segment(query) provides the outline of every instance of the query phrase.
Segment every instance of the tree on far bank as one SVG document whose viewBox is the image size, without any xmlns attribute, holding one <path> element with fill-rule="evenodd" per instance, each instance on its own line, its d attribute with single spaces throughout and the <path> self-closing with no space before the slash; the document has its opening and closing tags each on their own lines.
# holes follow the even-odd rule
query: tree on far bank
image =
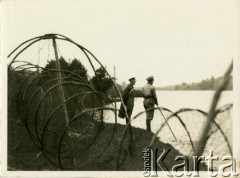
<svg viewBox="0 0 240 178">
<path fill-rule="evenodd" d="M 104 93 L 105 93 L 112 87 L 113 83 L 111 79 L 107 74 L 105 68 L 101 67 L 96 70 L 96 76 L 92 77 L 91 82 L 92 83 L 94 88 L 98 91 Z"/>
</svg>

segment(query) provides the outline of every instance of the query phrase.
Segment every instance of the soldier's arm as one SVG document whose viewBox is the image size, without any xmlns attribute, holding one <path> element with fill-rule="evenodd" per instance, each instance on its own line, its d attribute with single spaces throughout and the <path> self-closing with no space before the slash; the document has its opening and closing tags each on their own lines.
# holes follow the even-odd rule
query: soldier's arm
<svg viewBox="0 0 240 178">
<path fill-rule="evenodd" d="M 152 93 L 152 94 L 155 104 L 158 105 L 158 101 L 155 89 L 153 86 Z"/>
<path fill-rule="evenodd" d="M 122 98 L 123 96 L 123 101 L 126 105 L 129 95 L 130 91 L 131 91 L 131 87 L 129 85 L 124 89 L 123 93 Z"/>
</svg>

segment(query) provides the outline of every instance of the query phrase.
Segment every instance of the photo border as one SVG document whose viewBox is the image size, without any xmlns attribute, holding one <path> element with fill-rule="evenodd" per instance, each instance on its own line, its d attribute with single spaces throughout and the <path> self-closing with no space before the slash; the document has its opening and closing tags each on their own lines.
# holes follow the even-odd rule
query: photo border
<svg viewBox="0 0 240 178">
<path fill-rule="evenodd" d="M 143 177 L 143 171 L 8 171 L 7 168 L 7 95 L 7 61 L 6 46 L 8 33 L 6 12 L 7 12 L 6 6 L 1 6 L 1 14 L 0 18 L 1 22 L 1 29 L 0 27 L 1 35 L 1 39 L 0 43 L 1 47 L 0 51 L 1 67 L 0 80 L 1 78 L 0 93 L 1 100 L 0 105 L 0 110 L 1 118 L 0 123 L 1 127 L 0 134 L 1 139 L 0 142 L 0 149 L 1 153 L 0 158 L 0 176 L 7 177 L 41 177 Z M 233 58 L 234 66 L 233 73 L 233 124 L 232 129 L 233 135 L 233 156 L 237 162 L 237 172 L 240 172 L 240 141 L 239 143 L 240 131 L 239 127 L 240 125 L 240 57 L 236 58 Z M 200 171 L 200 177 L 204 177 L 208 176 L 207 172 Z M 158 177 L 168 177 L 162 172 L 158 172 Z M 239 5 L 236 2 L 236 6 L 240 9 Z M 240 52 L 240 45 L 238 44 L 239 50 Z M 237 37 L 240 37 L 239 33 Z"/>
</svg>

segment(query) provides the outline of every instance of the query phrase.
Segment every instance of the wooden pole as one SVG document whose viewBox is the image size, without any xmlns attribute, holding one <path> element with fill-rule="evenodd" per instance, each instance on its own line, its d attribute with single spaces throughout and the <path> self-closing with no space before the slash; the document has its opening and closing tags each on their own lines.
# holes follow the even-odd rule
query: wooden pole
<svg viewBox="0 0 240 178">
<path fill-rule="evenodd" d="M 61 102 L 63 102 L 67 99 L 65 99 L 64 90 L 62 83 L 61 64 L 60 66 L 60 64 L 58 56 L 57 47 L 56 41 L 54 37 L 53 40 L 53 46 L 55 55 L 56 63 L 56 69 L 60 70 L 57 73 L 57 77 L 59 78 L 58 83 L 59 84 L 58 88 L 58 92 L 60 96 L 60 98 L 59 96 Z M 64 130 L 69 124 L 69 118 L 67 108 L 67 106 L 64 102 L 63 106 L 64 118 L 65 126 Z"/>
<path fill-rule="evenodd" d="M 116 96 L 114 96 L 114 101 L 115 115 L 115 123 L 117 123 L 117 109 L 116 100 Z M 116 83 L 116 69 L 114 64 L 114 83 Z"/>
<path fill-rule="evenodd" d="M 39 44 L 38 49 L 38 60 L 37 71 L 37 75 L 39 73 L 39 69 L 40 57 L 40 50 L 41 52 L 40 46 L 40 42 L 37 44 Z"/>
<path fill-rule="evenodd" d="M 115 123 L 117 123 L 117 103 L 116 105 L 117 96 L 115 95 L 115 91 L 113 91 L 114 97 L 113 95 L 114 103 L 114 107 L 115 111 L 114 109 L 115 119 Z M 116 69 L 114 64 L 114 81 L 113 79 L 114 83 L 113 86 L 116 85 Z M 117 134 L 117 128 L 116 130 L 116 136 Z"/>
<path fill-rule="evenodd" d="M 57 77 L 59 78 L 58 83 L 60 84 L 58 88 L 58 92 L 60 96 L 60 98 L 59 96 L 61 102 L 64 102 L 67 100 L 65 98 L 64 89 L 62 83 L 61 64 L 60 66 L 60 64 L 57 51 L 57 46 L 55 38 L 53 38 L 53 44 L 54 50 L 56 61 L 56 69 L 60 70 L 57 73 Z M 63 131 L 68 127 L 69 123 L 69 118 L 67 109 L 67 105 L 65 103 L 63 104 L 64 120 L 65 124 L 65 128 L 63 128 Z M 71 140 L 71 144 L 70 142 L 72 148 L 73 154 L 74 155 L 73 158 L 73 164 L 76 168 L 77 164 L 77 160 L 75 156 L 75 154 L 74 145 L 72 141 Z"/>
</svg>

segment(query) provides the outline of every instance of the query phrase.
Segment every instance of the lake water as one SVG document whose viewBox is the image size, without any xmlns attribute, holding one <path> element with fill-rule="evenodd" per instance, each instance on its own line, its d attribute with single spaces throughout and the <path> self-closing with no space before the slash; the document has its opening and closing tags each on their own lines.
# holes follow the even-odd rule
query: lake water
<svg viewBox="0 0 240 178">
<path fill-rule="evenodd" d="M 157 91 L 158 101 L 160 107 L 164 107 L 174 112 L 182 108 L 199 109 L 208 113 L 215 91 Z M 189 138 L 186 133 L 182 126 L 176 117 L 174 117 L 168 121 L 168 123 L 172 129 L 177 138 L 177 143 L 167 126 L 164 127 L 158 135 L 161 141 L 167 143 L 171 144 L 182 153 L 186 155 L 190 155 L 192 153 L 192 149 L 190 143 Z M 202 131 L 206 120 L 206 117 L 196 111 L 192 111 L 179 114 L 186 126 L 189 131 L 193 141 L 195 144 L 197 142 Z M 217 127 L 213 126 L 213 131 L 216 131 L 210 138 L 208 141 L 203 155 L 205 156 L 209 155 L 210 150 L 213 150 L 213 154 L 221 158 L 225 155 L 229 155 L 228 147 L 221 134 L 216 128 Z M 222 128 L 224 132 L 229 140 L 229 141 L 232 146 L 232 109 L 218 115 L 216 121 Z M 159 111 L 155 109 L 155 115 L 152 121 L 152 131 L 155 133 L 165 121 Z M 223 91 L 217 106 L 219 108 L 227 104 L 231 104 L 233 101 L 232 95 L 232 91 Z M 144 113 L 132 121 L 132 126 L 141 128 L 146 129 L 146 117 L 145 113 Z M 135 98 L 134 108 L 133 111 L 132 118 L 137 114 L 142 111 L 144 111 L 143 102 L 143 98 Z M 108 111 L 105 115 L 106 122 L 114 123 L 114 114 Z M 118 123 L 125 125 L 125 120 L 118 117 Z M 167 118 L 170 114 L 169 112 L 163 111 L 164 116 Z M 213 166 L 217 169 L 218 163 Z M 117 103 L 117 108 L 119 108 L 120 103 Z"/>
</svg>

